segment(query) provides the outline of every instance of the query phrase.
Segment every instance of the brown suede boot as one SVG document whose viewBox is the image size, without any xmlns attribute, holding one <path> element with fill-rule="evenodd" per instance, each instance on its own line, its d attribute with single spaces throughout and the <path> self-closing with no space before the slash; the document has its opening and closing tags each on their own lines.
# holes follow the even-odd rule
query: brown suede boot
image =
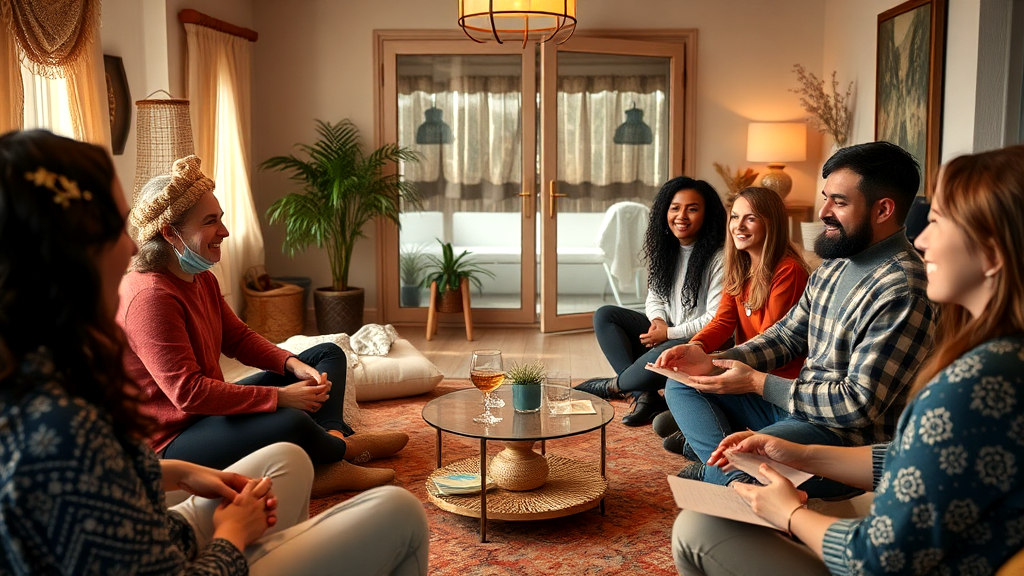
<svg viewBox="0 0 1024 576">
<path fill-rule="evenodd" d="M 314 478 L 311 491 L 311 498 L 322 498 L 341 491 L 361 491 L 391 482 L 395 476 L 395 471 L 391 469 L 360 467 L 343 460 L 338 462 L 314 466 Z"/>
<path fill-rule="evenodd" d="M 328 433 L 343 439 L 346 443 L 347 447 L 344 459 L 354 463 L 361 464 L 373 459 L 383 458 L 393 455 L 403 449 L 409 440 L 408 435 L 402 432 L 360 433 L 345 437 L 338 431 L 332 430 Z"/>
</svg>

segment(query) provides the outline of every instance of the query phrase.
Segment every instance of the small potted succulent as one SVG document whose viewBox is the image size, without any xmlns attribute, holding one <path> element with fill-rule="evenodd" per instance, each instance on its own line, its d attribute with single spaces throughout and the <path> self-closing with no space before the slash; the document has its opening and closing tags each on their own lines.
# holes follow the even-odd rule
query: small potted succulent
<svg viewBox="0 0 1024 576">
<path fill-rule="evenodd" d="M 536 412 L 540 409 L 542 385 L 545 377 L 545 366 L 538 359 L 530 363 L 522 364 L 514 362 L 506 372 L 505 379 L 512 384 L 513 398 L 513 406 L 517 412 Z"/>
</svg>

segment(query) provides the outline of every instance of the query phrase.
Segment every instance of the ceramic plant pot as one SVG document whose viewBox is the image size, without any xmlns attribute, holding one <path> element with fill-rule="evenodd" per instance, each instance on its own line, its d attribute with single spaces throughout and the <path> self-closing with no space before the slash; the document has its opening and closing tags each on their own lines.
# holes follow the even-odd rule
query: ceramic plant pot
<svg viewBox="0 0 1024 576">
<path fill-rule="evenodd" d="M 521 412 L 535 412 L 539 410 L 541 402 L 542 385 L 521 385 L 514 383 L 512 384 L 513 398 L 513 405 L 516 411 Z"/>
</svg>

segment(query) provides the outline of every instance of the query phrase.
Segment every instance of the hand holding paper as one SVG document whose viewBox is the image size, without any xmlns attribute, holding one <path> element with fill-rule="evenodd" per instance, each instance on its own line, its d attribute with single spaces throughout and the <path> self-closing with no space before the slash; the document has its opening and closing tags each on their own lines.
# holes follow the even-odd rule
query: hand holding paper
<svg viewBox="0 0 1024 576">
<path fill-rule="evenodd" d="M 798 486 L 812 477 L 813 475 L 793 468 L 787 465 L 760 455 L 732 450 L 727 450 L 725 454 L 731 465 L 757 479 L 760 483 L 767 485 L 771 481 L 759 471 L 760 464 L 766 464 L 792 483 L 794 486 Z"/>
</svg>

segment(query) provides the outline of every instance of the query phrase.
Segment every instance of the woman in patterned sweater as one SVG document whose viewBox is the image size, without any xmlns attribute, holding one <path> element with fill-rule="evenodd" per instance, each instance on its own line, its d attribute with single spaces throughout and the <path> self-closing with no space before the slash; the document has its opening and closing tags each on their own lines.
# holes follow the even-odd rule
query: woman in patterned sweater
<svg viewBox="0 0 1024 576">
<path fill-rule="evenodd" d="M 120 280 L 136 247 L 125 231 L 126 205 L 109 156 L 103 149 L 39 131 L 0 135 L 0 574 L 142 574 L 167 575 L 320 574 L 337 571 L 355 574 L 427 574 L 428 532 L 422 505 L 409 493 L 397 487 L 374 488 L 307 521 L 313 467 L 304 451 L 293 444 L 275 443 L 244 458 L 223 472 L 181 461 L 157 459 L 143 439 L 153 424 L 139 413 L 139 389 L 123 369 L 124 336 L 114 321 Z M 168 511 L 164 492 L 182 489 L 194 495 Z"/>
<path fill-rule="evenodd" d="M 941 171 L 926 230 L 915 240 L 926 261 L 929 299 L 942 304 L 936 349 L 914 384 L 916 395 L 901 417 L 893 443 L 855 448 L 798 445 L 768 436 L 745 432 L 726 437 L 707 463 L 728 466 L 728 450 L 759 453 L 805 471 L 875 492 L 870 515 L 860 519 L 838 519 L 805 508 L 806 495 L 768 467 L 761 470 L 772 481 L 768 486 L 734 485 L 755 512 L 797 540 L 760 527 L 684 511 L 677 520 L 673 532 L 673 553 L 680 574 L 735 574 L 757 567 L 781 574 L 991 574 L 1024 546 L 1024 416 L 1018 408 L 1024 399 L 1024 274 L 1020 261 L 1024 247 L 1024 148 L 1017 146 L 953 159 Z"/>
</svg>

